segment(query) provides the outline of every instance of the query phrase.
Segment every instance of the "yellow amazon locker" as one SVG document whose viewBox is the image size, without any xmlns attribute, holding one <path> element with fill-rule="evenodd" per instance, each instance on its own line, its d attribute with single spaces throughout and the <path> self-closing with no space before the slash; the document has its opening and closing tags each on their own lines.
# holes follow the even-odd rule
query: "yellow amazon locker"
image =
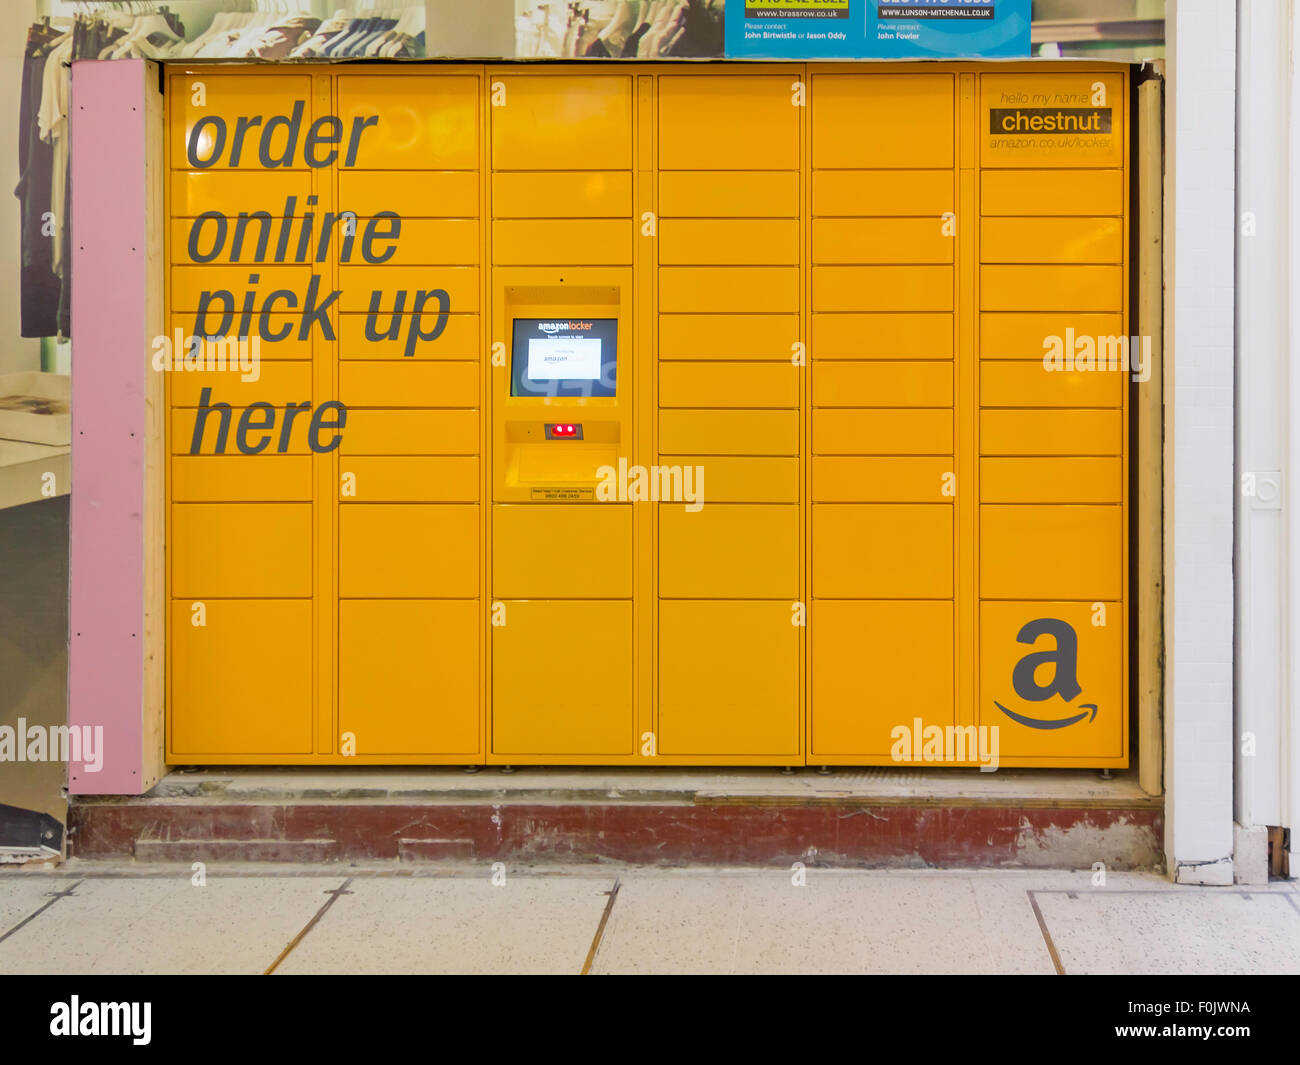
<svg viewBox="0 0 1300 1065">
<path fill-rule="evenodd" d="M 168 758 L 198 764 L 977 765 L 1114 767 L 1128 765 L 1129 405 L 1144 352 L 1129 319 L 1128 72 L 1117 64 L 589 64 L 168 68 L 165 146 L 166 327 L 182 336 L 166 380 Z M 186 334 L 257 340 L 257 367 L 183 364 Z"/>
</svg>

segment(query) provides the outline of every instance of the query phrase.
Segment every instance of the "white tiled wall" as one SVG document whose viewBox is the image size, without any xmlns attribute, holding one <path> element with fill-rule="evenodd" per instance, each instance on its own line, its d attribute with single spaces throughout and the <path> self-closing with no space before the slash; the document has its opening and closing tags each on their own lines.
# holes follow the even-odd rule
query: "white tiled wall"
<svg viewBox="0 0 1300 1065">
<path fill-rule="evenodd" d="M 1166 715 L 1167 849 L 1171 874 L 1178 882 L 1224 884 L 1232 883 L 1233 663 L 1234 375 L 1235 113 L 1235 5 L 1229 0 L 1174 0 L 1168 10 L 1169 75 L 1167 224 L 1171 223 L 1172 305 L 1167 325 L 1174 369 L 1169 378 L 1166 468 L 1173 481 L 1167 488 L 1172 542 L 1168 544 L 1167 667 L 1169 671 Z"/>
</svg>

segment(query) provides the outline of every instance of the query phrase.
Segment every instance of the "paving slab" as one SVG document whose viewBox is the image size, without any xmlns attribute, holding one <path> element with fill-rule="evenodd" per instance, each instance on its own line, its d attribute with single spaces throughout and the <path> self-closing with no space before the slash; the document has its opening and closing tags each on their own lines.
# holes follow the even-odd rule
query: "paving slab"
<svg viewBox="0 0 1300 1065">
<path fill-rule="evenodd" d="M 724 973 L 934 973 L 1053 972 L 1024 889 L 975 884 L 968 876 L 921 877 L 904 874 L 861 874 L 807 870 L 801 886 L 794 871 L 732 876 L 624 878 L 593 971 L 605 973 L 701 972 Z"/>
<path fill-rule="evenodd" d="M 416 878 L 353 878 L 347 896 L 342 894 L 276 970 L 278 974 L 335 973 L 578 974 L 582 969 L 609 897 L 614 877 L 544 877 L 509 873 L 501 886 L 493 885 L 486 870 L 480 877 Z"/>
<path fill-rule="evenodd" d="M 261 973 L 325 902 L 325 891 L 343 882 L 344 877 L 208 877 L 206 887 L 193 886 L 189 871 L 169 878 L 89 878 L 76 885 L 72 893 L 0 943 L 0 974 L 138 974 Z M 0 880 L 0 893 L 10 889 Z"/>
<path fill-rule="evenodd" d="M 1243 891 L 1225 888 L 1192 889 L 1173 885 L 1168 889 L 1130 890 L 1110 888 L 1072 892 L 1046 891 L 1034 893 L 1065 973 L 1098 974 L 1123 973 L 1152 974 L 1257 974 L 1300 973 L 1300 907 L 1291 891 L 1279 885 L 1276 889 Z"/>
<path fill-rule="evenodd" d="M 994 973 L 1051 975 L 1056 970 L 1036 917 L 1033 913 L 1028 890 L 1031 886 L 1058 883 L 1070 889 L 1087 882 L 1087 873 L 1064 873 L 1050 878 L 1027 878 L 992 875 L 969 877 L 969 883 L 980 926 L 984 931 L 989 964 L 987 972 Z"/>
<path fill-rule="evenodd" d="M 0 874 L 0 936 L 4 936 L 20 922 L 50 902 L 55 893 L 63 891 L 75 881 L 51 877 L 38 873 L 30 874 L 14 871 Z"/>
<path fill-rule="evenodd" d="M 629 876 L 620 878 L 620 888 L 592 967 L 595 974 L 688 973 L 714 975 L 733 973 L 743 927 L 743 909 L 748 878 L 718 876 L 643 878 Z"/>
</svg>

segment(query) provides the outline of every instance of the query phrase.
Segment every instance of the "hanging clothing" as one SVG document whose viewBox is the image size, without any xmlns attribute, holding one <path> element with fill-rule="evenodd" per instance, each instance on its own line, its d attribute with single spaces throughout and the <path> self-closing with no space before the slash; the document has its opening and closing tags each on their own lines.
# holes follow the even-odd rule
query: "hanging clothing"
<svg viewBox="0 0 1300 1065">
<path fill-rule="evenodd" d="M 396 27 L 397 19 L 373 19 L 367 32 L 349 46 L 347 54 L 359 56 L 367 54 L 369 48 L 385 35 Z"/>
<path fill-rule="evenodd" d="M 43 73 L 41 102 L 37 114 L 37 122 L 40 138 L 52 148 L 52 180 L 51 205 L 56 233 L 53 267 L 56 274 L 62 274 L 63 256 L 63 231 L 67 222 L 67 173 L 69 161 L 68 148 L 68 114 L 70 91 L 70 64 L 73 54 L 73 34 L 68 34 L 50 52 Z"/>
<path fill-rule="evenodd" d="M 245 55 L 259 57 L 265 59 L 279 59 L 286 58 L 300 45 L 309 40 L 321 24 L 320 18 L 305 16 L 290 16 L 262 32 L 253 40 L 249 42 Z"/>
<path fill-rule="evenodd" d="M 19 135 L 19 183 L 14 193 L 21 199 L 20 280 L 21 334 L 29 336 L 71 336 L 71 191 L 69 122 L 72 60 L 102 58 L 169 58 L 184 45 L 184 24 L 166 9 L 138 14 L 116 11 L 75 16 L 66 30 L 55 30 L 43 22 L 29 29 L 20 94 Z"/>
<path fill-rule="evenodd" d="M 345 33 L 352 20 L 345 15 L 339 15 L 320 24 L 308 40 L 291 51 L 291 58 L 322 56 L 329 44 L 337 39 L 341 33 Z"/>
<path fill-rule="evenodd" d="M 621 53 L 621 58 L 634 58 L 638 55 L 638 50 L 641 40 L 650 29 L 652 25 L 648 22 L 643 22 L 627 39 Z"/>
<path fill-rule="evenodd" d="M 59 332 L 58 313 L 61 283 L 53 268 L 55 236 L 49 223 L 52 208 L 53 150 L 39 135 L 37 117 L 47 60 L 52 46 L 59 38 L 59 33 L 37 24 L 29 32 L 24 61 L 20 99 L 19 134 L 19 182 L 14 192 L 20 201 L 20 335 L 24 337 L 54 336 Z"/>
<path fill-rule="evenodd" d="M 126 36 L 126 28 L 97 18 L 76 18 L 73 30 L 73 55 L 74 59 L 89 58 L 97 58 Z"/>
</svg>

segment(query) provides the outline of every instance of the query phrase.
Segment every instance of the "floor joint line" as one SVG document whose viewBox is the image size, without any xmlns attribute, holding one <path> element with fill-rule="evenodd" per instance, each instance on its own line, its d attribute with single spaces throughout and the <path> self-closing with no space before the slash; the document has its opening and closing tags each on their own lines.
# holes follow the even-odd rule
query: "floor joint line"
<svg viewBox="0 0 1300 1065">
<path fill-rule="evenodd" d="M 40 907 L 0 936 L 0 943 L 16 933 L 55 904 L 60 899 L 74 896 L 75 889 L 86 881 L 83 877 L 62 892 L 48 893 L 52 896 L 49 901 Z"/>
<path fill-rule="evenodd" d="M 346 894 L 354 894 L 347 890 L 353 878 L 349 877 L 337 888 L 327 893 L 330 897 L 319 909 L 316 913 L 281 952 L 268 968 L 264 971 L 263 975 L 271 975 L 305 937 L 312 930 L 338 898 Z"/>
<path fill-rule="evenodd" d="M 607 894 L 608 898 L 581 971 L 579 975 L 589 975 L 604 934 L 607 924 L 621 886 L 621 881 L 616 876 L 613 886 Z"/>
<path fill-rule="evenodd" d="M 1032 909 L 1037 921 L 1046 946 L 1057 975 L 1065 975 L 1065 971 L 1059 955 L 1037 900 L 1035 891 L 1031 889 L 1027 893 Z"/>
</svg>

